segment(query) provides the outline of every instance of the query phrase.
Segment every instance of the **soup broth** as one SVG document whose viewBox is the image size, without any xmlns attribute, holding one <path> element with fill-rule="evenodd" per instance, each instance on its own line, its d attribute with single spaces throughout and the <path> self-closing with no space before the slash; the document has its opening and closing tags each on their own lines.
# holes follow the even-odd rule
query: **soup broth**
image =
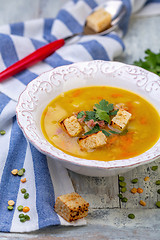
<svg viewBox="0 0 160 240">
<path fill-rule="evenodd" d="M 107 161 L 125 159 L 139 155 L 151 148 L 158 140 L 160 136 L 160 116 L 156 109 L 147 101 L 140 96 L 132 92 L 118 88 L 103 86 L 95 87 L 93 86 L 70 90 L 61 94 L 51 101 L 46 107 L 42 115 L 41 124 L 42 131 L 45 137 L 52 145 L 66 153 L 80 158 L 84 158 L 90 160 L 94 160 Z M 128 112 L 132 114 L 132 117 L 127 126 L 127 131 L 122 132 L 122 134 L 112 134 L 108 137 L 105 146 L 89 151 L 85 151 L 81 150 L 78 141 L 79 137 L 70 137 L 65 130 L 61 127 L 60 122 L 74 113 L 92 110 L 94 105 L 103 99 L 107 100 L 110 103 L 116 105 L 124 104 L 126 107 Z"/>
</svg>

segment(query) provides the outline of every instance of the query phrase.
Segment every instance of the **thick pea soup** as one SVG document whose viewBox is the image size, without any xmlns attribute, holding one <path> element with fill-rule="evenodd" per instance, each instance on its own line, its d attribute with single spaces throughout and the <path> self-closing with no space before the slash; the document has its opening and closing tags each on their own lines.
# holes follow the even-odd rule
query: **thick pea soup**
<svg viewBox="0 0 160 240">
<path fill-rule="evenodd" d="M 158 140 L 160 136 L 160 117 L 158 112 L 150 103 L 140 96 L 132 92 L 119 88 L 104 86 L 93 86 L 91 87 L 86 87 L 72 90 L 63 93 L 58 96 L 49 103 L 44 110 L 41 119 L 41 125 L 42 131 L 45 137 L 52 145 L 66 153 L 73 156 L 90 160 L 108 161 L 124 159 L 134 157 L 143 153 L 152 147 Z M 89 139 L 89 145 L 91 139 L 87 138 L 91 136 L 96 136 L 96 131 L 99 132 L 104 133 L 105 143 L 103 146 L 94 147 L 86 150 L 82 149 L 79 143 L 81 139 Z M 83 130 L 78 133 L 77 136 L 71 136 L 61 124 L 64 120 L 72 116 L 78 121 L 78 124 L 82 125 Z M 127 123 L 125 119 L 121 119 L 114 125 L 113 123 L 116 116 L 121 109 L 131 116 Z M 124 125 L 122 130 L 118 125 L 124 122 Z"/>
</svg>

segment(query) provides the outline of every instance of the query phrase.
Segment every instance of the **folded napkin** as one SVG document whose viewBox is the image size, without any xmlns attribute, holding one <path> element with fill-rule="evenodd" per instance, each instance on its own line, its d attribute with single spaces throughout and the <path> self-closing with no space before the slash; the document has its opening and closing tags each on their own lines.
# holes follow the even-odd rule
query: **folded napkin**
<svg viewBox="0 0 160 240">
<path fill-rule="evenodd" d="M 31 145 L 25 138 L 16 121 L 15 110 L 18 98 L 20 94 L 28 83 L 42 73 L 58 66 L 81 61 L 87 61 L 99 59 L 109 61 L 120 55 L 124 50 L 124 46 L 121 37 L 126 33 L 131 13 L 136 12 L 146 4 L 151 11 L 153 5 L 158 7 L 160 10 L 160 1 L 152 0 L 153 1 L 139 0 L 122 0 L 127 7 L 127 12 L 119 26 L 119 30 L 104 36 L 90 36 L 76 37 L 66 43 L 65 46 L 58 50 L 44 61 L 35 65 L 0 84 L 0 130 L 6 130 L 6 135 L 0 135 L 0 144 L 1 148 L 0 155 L 0 231 L 9 232 L 26 232 L 35 230 L 52 225 L 81 225 L 85 224 L 85 220 L 79 220 L 73 223 L 69 224 L 55 213 L 53 207 L 57 196 L 74 191 L 70 178 L 69 178 L 67 170 L 62 167 L 60 163 L 42 154 Z M 81 32 L 86 18 L 95 7 L 106 0 L 74 0 L 68 2 L 60 11 L 55 19 L 41 19 L 12 24 L 0 27 L 0 71 L 47 43 L 70 35 L 77 32 Z M 32 218 L 24 223 L 19 221 L 17 207 L 18 205 L 29 206 L 30 208 L 28 215 Z M 26 183 L 20 183 L 20 177 L 11 175 L 12 169 L 20 169 L 25 168 Z M 7 208 L 7 204 L 8 200 L 14 200 L 15 204 L 14 208 L 11 212 Z M 31 197 L 24 199 L 21 188 L 26 188 Z"/>
</svg>

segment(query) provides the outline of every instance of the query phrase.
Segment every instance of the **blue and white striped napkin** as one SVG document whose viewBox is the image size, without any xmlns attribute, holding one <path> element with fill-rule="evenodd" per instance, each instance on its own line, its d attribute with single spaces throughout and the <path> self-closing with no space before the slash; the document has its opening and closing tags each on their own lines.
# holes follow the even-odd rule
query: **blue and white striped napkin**
<svg viewBox="0 0 160 240">
<path fill-rule="evenodd" d="M 156 0 L 122 0 L 127 8 L 127 12 L 119 28 L 118 33 L 113 32 L 106 36 L 89 36 L 77 37 L 68 42 L 65 46 L 58 50 L 44 61 L 22 72 L 0 84 L 0 130 L 5 130 L 6 134 L 0 137 L 0 144 L 1 148 L 0 153 L 0 231 L 9 232 L 26 232 L 35 230 L 52 225 L 71 225 L 55 213 L 53 207 L 57 196 L 74 191 L 71 181 L 66 170 L 57 162 L 55 162 L 39 152 L 26 140 L 17 124 L 15 113 L 15 109 L 18 98 L 20 94 L 28 83 L 42 73 L 58 66 L 80 61 L 87 61 L 99 59 L 104 60 L 112 60 L 123 52 L 124 46 L 121 38 L 127 31 L 128 24 L 131 13 L 135 12 L 142 8 L 144 12 L 149 10 L 150 14 L 154 9 L 154 14 L 160 13 L 160 1 Z M 107 0 L 74 0 L 68 2 L 60 11 L 55 19 L 41 19 L 7 25 L 0 27 L 0 71 L 42 46 L 51 41 L 71 35 L 72 33 L 81 32 L 86 16 L 88 16 L 94 7 Z M 31 220 L 24 223 L 19 222 L 17 207 L 18 205 L 29 206 L 30 208 L 29 215 Z M 22 167 L 26 169 L 25 175 L 27 182 L 21 184 L 19 176 L 14 176 L 10 173 L 12 169 L 21 169 Z M 8 200 L 15 200 L 14 210 L 10 211 L 6 208 Z M 31 197 L 24 199 L 21 188 L 26 188 Z M 85 220 L 80 220 L 71 224 L 80 225 L 85 224 Z M 158 8 L 159 12 L 156 12 Z"/>
</svg>

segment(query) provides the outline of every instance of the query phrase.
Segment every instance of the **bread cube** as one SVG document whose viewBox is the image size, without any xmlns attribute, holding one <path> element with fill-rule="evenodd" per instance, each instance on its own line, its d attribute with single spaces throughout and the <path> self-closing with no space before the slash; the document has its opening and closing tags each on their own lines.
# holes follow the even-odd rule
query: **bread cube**
<svg viewBox="0 0 160 240">
<path fill-rule="evenodd" d="M 113 118 L 111 122 L 111 126 L 113 126 L 113 127 L 122 131 L 124 130 L 128 123 L 132 115 L 132 114 L 127 111 L 123 109 L 119 109 L 119 111 L 118 111 L 116 116 L 114 117 Z"/>
<path fill-rule="evenodd" d="M 92 134 L 83 138 L 81 138 L 79 139 L 79 143 L 81 150 L 84 150 L 88 151 L 86 150 L 96 149 L 96 148 L 104 146 L 106 144 L 107 140 L 106 136 L 101 132 L 103 131 L 98 131 L 100 132 L 94 133 Z"/>
<path fill-rule="evenodd" d="M 90 15 L 87 18 L 87 26 L 96 32 L 101 32 L 105 30 L 110 26 L 111 22 L 111 17 L 110 13 L 109 13 L 103 9 L 100 9 L 94 12 Z"/>
<path fill-rule="evenodd" d="M 80 219 L 87 216 L 88 212 L 89 203 L 84 200 L 78 193 L 72 192 L 74 193 L 71 193 L 59 196 L 56 200 L 55 207 L 54 207 L 56 212 L 67 221 L 70 222 L 71 222 L 75 220 Z"/>
<path fill-rule="evenodd" d="M 65 119 L 61 122 L 61 124 L 65 129 L 68 134 L 72 137 L 74 137 L 78 135 L 79 133 L 83 131 L 83 128 L 82 127 L 75 116 L 73 116 L 75 115 L 71 116 Z"/>
</svg>

